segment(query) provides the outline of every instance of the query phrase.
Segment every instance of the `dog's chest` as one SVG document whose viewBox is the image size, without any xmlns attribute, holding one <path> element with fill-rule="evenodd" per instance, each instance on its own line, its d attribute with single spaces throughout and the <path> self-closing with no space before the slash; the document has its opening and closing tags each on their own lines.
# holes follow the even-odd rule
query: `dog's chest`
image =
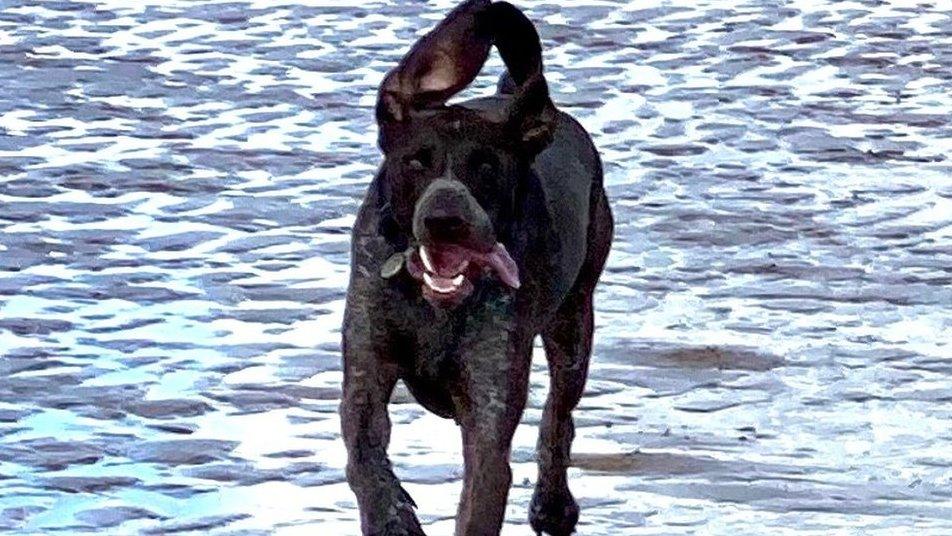
<svg viewBox="0 0 952 536">
<path fill-rule="evenodd" d="M 514 320 L 513 297 L 503 290 L 495 288 L 491 285 L 479 286 L 472 301 L 457 309 L 443 310 L 434 307 L 417 296 L 395 298 L 389 304 L 392 309 L 391 319 L 395 322 L 401 340 L 406 342 L 406 354 L 401 360 L 405 367 L 415 369 L 420 375 L 445 374 L 455 367 L 479 346 L 475 342 L 491 338 L 508 339 Z"/>
</svg>

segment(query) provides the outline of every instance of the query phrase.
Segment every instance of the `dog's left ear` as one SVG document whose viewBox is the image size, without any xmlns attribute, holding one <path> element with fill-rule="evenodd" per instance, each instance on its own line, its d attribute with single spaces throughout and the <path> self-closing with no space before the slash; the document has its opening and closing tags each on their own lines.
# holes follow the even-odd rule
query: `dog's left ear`
<svg viewBox="0 0 952 536">
<path fill-rule="evenodd" d="M 525 154 L 533 158 L 552 142 L 558 119 L 558 111 L 551 100 L 548 87 L 543 72 L 542 51 L 540 38 L 532 22 L 517 8 L 507 2 L 496 2 L 491 5 L 488 17 L 493 28 L 494 42 L 516 87 L 513 100 L 507 117 L 510 129 Z"/>
<path fill-rule="evenodd" d="M 486 24 L 486 13 L 491 5 L 490 0 L 467 0 L 448 14 L 446 18 L 416 43 L 401 61 L 398 66 L 387 74 L 379 90 L 376 114 L 379 123 L 383 126 L 408 122 L 411 110 L 437 107 L 472 82 L 485 62 L 492 44 L 491 30 Z"/>
</svg>

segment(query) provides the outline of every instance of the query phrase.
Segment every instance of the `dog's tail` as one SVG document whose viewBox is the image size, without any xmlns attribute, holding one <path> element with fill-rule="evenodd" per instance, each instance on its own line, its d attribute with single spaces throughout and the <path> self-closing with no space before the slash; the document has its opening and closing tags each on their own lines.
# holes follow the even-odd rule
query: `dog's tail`
<svg viewBox="0 0 952 536">
<path fill-rule="evenodd" d="M 508 70 L 501 75 L 497 84 L 497 94 L 502 95 L 514 95 L 518 87 Z"/>
</svg>

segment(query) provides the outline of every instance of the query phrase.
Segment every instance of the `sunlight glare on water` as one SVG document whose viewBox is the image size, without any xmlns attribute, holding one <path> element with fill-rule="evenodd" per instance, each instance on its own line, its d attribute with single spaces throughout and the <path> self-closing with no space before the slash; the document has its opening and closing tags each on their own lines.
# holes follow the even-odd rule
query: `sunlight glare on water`
<svg viewBox="0 0 952 536">
<path fill-rule="evenodd" d="M 571 484 L 582 507 L 579 535 L 660 534 L 952 534 L 952 388 L 952 165 L 952 9 L 947 2 L 699 2 L 685 8 L 673 3 L 588 0 L 579 2 L 520 1 L 543 37 L 548 78 L 556 103 L 587 126 L 601 152 L 617 225 L 615 246 L 596 298 L 598 332 L 588 389 L 579 409 Z M 345 480 L 337 410 L 340 393 L 339 330 L 348 275 L 349 231 L 366 187 L 380 161 L 372 112 L 376 86 L 421 32 L 435 24 L 456 2 L 241 1 L 3 1 L 0 8 L 0 531 L 22 534 L 140 533 L 358 534 L 358 512 Z M 427 413 L 400 389 L 391 408 L 393 466 L 418 504 L 428 535 L 451 535 L 463 468 L 454 424 Z M 535 475 L 534 445 L 548 378 L 537 347 L 529 405 L 513 443 L 513 483 L 504 535 L 523 535 Z M 503 66 L 495 56 L 465 96 L 489 94 Z"/>
</svg>

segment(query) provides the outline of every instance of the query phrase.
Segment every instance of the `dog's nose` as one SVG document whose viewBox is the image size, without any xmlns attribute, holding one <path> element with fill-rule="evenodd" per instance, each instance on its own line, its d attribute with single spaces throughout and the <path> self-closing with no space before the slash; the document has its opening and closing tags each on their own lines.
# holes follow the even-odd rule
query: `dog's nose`
<svg viewBox="0 0 952 536">
<path fill-rule="evenodd" d="M 471 194 L 466 186 L 457 180 L 437 179 L 428 186 L 418 201 L 415 208 L 413 227 L 414 236 L 423 244 L 443 243 L 460 245 L 480 251 L 488 251 L 495 243 L 495 237 L 489 217 Z"/>
<path fill-rule="evenodd" d="M 428 216 L 424 218 L 424 225 L 429 233 L 433 240 L 440 242 L 447 242 L 449 243 L 463 235 L 466 225 L 463 219 L 457 216 Z"/>
</svg>

